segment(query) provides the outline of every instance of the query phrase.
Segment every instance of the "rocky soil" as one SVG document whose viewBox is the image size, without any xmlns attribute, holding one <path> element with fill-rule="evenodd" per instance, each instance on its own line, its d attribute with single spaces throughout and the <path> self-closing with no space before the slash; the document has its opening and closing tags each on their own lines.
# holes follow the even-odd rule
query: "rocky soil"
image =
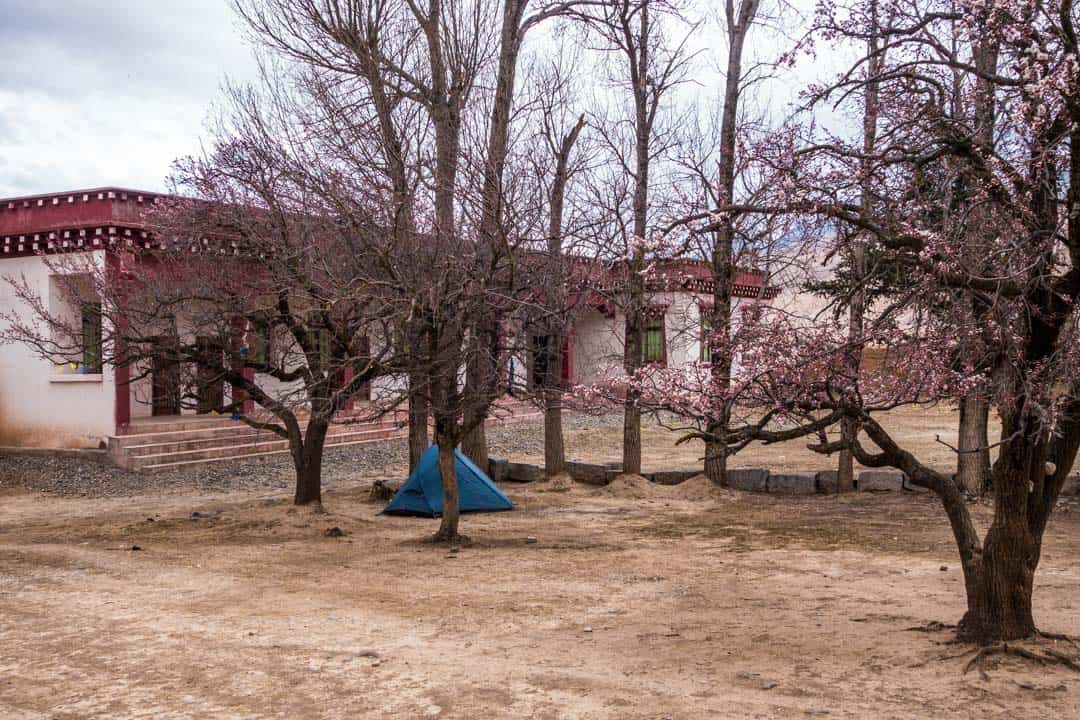
<svg viewBox="0 0 1080 720">
<path fill-rule="evenodd" d="M 5 455 L 0 451 L 0 491 L 19 489 L 67 496 L 90 497 L 126 496 L 147 493 L 228 492 L 236 490 L 290 490 L 295 482 L 290 457 L 284 454 L 254 460 L 214 463 L 177 470 L 154 473 L 124 470 L 96 460 L 36 455 Z M 356 481 L 370 482 L 380 478 L 403 480 L 408 459 L 408 444 L 403 438 L 372 443 L 327 449 L 324 464 L 324 482 L 327 488 Z M 489 428 L 488 435 L 491 455 L 496 456 L 543 453 L 543 433 L 540 419 Z M 608 425 L 615 421 L 611 418 L 588 416 L 568 416 L 564 422 L 565 432 L 572 434 L 590 428 Z"/>
</svg>

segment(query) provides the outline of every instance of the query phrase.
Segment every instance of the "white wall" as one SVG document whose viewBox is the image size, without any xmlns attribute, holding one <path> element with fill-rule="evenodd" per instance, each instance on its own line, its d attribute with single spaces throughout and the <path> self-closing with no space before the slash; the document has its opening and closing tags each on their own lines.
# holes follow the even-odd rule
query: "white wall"
<svg viewBox="0 0 1080 720">
<path fill-rule="evenodd" d="M 0 446 L 67 447 L 97 447 L 114 431 L 115 391 L 112 369 L 106 365 L 101 375 L 59 374 L 50 360 L 41 358 L 30 348 L 22 344 L 0 343 Z M 49 299 L 51 270 L 42 257 L 0 258 L 0 313 L 16 312 L 29 318 L 31 311 L 17 299 L 6 277 L 24 277 L 43 298 Z M 104 252 L 93 253 L 94 260 L 103 262 Z M 0 333 L 7 329 L 7 321 L 0 319 Z"/>
<path fill-rule="evenodd" d="M 574 374 L 573 381 L 578 384 L 589 385 L 610 377 L 623 374 L 623 358 L 625 315 L 616 311 L 613 317 L 606 316 L 595 310 L 589 310 L 580 316 L 573 328 L 574 342 L 573 348 Z M 710 296 L 684 292 L 653 294 L 648 301 L 650 305 L 668 304 L 664 317 L 667 363 L 669 367 L 679 367 L 700 360 L 700 341 L 701 333 L 699 300 L 711 300 Z"/>
<path fill-rule="evenodd" d="M 613 317 L 606 316 L 595 310 L 589 310 L 582 314 L 575 323 L 573 329 L 573 382 L 580 385 L 590 385 L 610 376 L 623 374 L 622 360 L 625 319 L 622 313 L 615 313 Z"/>
</svg>

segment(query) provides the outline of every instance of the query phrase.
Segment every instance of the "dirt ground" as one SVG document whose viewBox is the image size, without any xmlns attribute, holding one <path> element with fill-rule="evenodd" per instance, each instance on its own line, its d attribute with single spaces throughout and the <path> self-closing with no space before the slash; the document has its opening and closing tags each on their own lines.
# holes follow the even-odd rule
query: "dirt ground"
<svg viewBox="0 0 1080 720">
<path fill-rule="evenodd" d="M 964 674 L 970 648 L 950 643 L 949 628 L 962 612 L 961 576 L 943 514 L 931 498 L 912 494 L 782 498 L 716 490 L 699 482 L 668 488 L 620 482 L 605 490 L 552 482 L 509 488 L 516 512 L 466 516 L 462 527 L 474 541 L 457 552 L 423 543 L 436 521 L 378 516 L 361 481 L 333 483 L 323 515 L 292 508 L 277 491 L 87 499 L 11 491 L 0 498 L 0 716 L 6 720 L 94 718 L 652 718 L 1080 718 L 1080 674 L 1007 659 Z M 1051 524 L 1036 584 L 1036 620 L 1047 630 L 1080 634 L 1080 507 L 1067 505 Z M 346 535 L 327 537 L 334 526 Z"/>
</svg>

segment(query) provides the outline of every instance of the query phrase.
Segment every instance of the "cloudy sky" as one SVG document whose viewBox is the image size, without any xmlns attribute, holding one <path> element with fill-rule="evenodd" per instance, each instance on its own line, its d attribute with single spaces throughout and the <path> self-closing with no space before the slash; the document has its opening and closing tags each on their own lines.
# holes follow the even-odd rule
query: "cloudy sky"
<svg viewBox="0 0 1080 720">
<path fill-rule="evenodd" d="M 112 185 L 161 191 L 173 159 L 197 151 L 206 121 L 226 76 L 247 79 L 254 75 L 254 61 L 226 0 L 0 0 L 0 42 L 4 59 L 0 73 L 0 197 Z"/>
<path fill-rule="evenodd" d="M 253 80 L 256 68 L 252 53 L 227 0 L 0 0 L 0 43 L 4 60 L 0 74 L 0 198 L 111 185 L 150 190 L 164 190 L 171 163 L 178 157 L 200 151 L 206 121 L 220 97 L 224 79 Z M 758 103 L 780 114 L 821 65 L 820 57 L 757 92 Z M 714 25 L 706 25 L 697 37 L 704 54 L 690 92 L 711 95 L 723 86 L 718 74 L 708 68 L 723 57 Z M 757 51 L 774 57 L 777 39 L 772 29 L 760 29 L 751 40 L 750 57 Z M 793 0 L 808 13 L 814 0 Z"/>
</svg>

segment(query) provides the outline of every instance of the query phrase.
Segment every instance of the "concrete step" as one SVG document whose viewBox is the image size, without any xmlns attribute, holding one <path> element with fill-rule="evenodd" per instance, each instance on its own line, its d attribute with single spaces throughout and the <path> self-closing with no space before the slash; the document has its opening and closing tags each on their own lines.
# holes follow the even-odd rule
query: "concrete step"
<svg viewBox="0 0 1080 720">
<path fill-rule="evenodd" d="M 238 424 L 238 421 L 232 420 L 230 416 L 194 415 L 190 416 L 177 416 L 173 419 L 166 420 L 162 419 L 150 421 L 146 420 L 134 420 L 128 426 L 123 435 L 154 434 L 168 432 L 179 432 L 228 427 Z"/>
<path fill-rule="evenodd" d="M 176 452 L 223 444 L 242 444 L 270 440 L 280 440 L 279 436 L 267 430 L 257 430 L 246 425 L 233 428 L 221 428 L 209 430 L 147 434 L 132 436 L 118 436 L 110 438 L 111 446 L 133 456 L 143 455 L 154 452 Z M 332 424 L 328 431 L 328 436 L 362 430 L 398 430 L 398 425 L 392 422 L 376 422 L 374 423 L 358 423 Z"/>
<path fill-rule="evenodd" d="M 252 452 L 222 457 L 181 461 L 161 462 L 145 466 L 139 469 L 149 472 L 167 471 L 173 469 L 181 469 L 198 465 L 232 461 L 242 461 L 251 460 L 282 455 L 288 453 L 288 448 L 279 450 Z M 342 447 L 382 442 L 387 438 L 377 439 L 353 440 L 341 442 L 333 442 L 327 441 L 326 447 Z M 404 433 L 395 437 L 405 437 Z"/>
<path fill-rule="evenodd" d="M 124 467 L 151 471 L 225 461 L 249 459 L 288 453 L 288 441 L 268 431 L 255 429 L 241 422 L 226 418 L 214 419 L 202 416 L 173 422 L 136 424 L 137 432 L 109 437 L 109 453 L 114 462 Z M 332 447 L 367 443 L 407 437 L 406 413 L 400 412 L 372 421 L 360 420 L 352 421 L 358 414 L 341 417 L 330 426 L 326 442 L 326 447 Z M 542 417 L 542 413 L 534 406 L 517 401 L 502 402 L 489 422 L 494 425 L 515 423 Z M 303 426 L 308 418 L 303 416 L 298 418 Z"/>
<path fill-rule="evenodd" d="M 228 438 L 232 441 L 241 441 L 247 436 L 257 434 L 275 437 L 268 431 L 256 429 L 239 421 L 231 421 L 225 426 L 214 425 L 184 430 L 170 430 L 109 436 L 109 446 L 124 449 L 160 444 Z M 331 432 L 335 432 L 338 428 L 397 428 L 398 424 L 390 418 L 376 421 L 364 421 L 356 422 L 336 421 L 331 426 Z M 301 418 L 301 427 L 305 425 L 307 419 Z"/>
<path fill-rule="evenodd" d="M 128 466 L 134 469 L 147 469 L 160 465 L 247 457 L 245 456 L 289 452 L 289 443 L 285 439 L 268 439 L 263 441 L 247 443 L 239 443 L 170 452 L 155 452 L 128 457 Z M 376 429 L 342 433 L 327 437 L 326 447 L 363 442 L 370 442 L 404 436 L 401 432 L 393 429 Z"/>
<path fill-rule="evenodd" d="M 152 420 L 146 419 L 136 419 L 131 422 L 122 436 L 157 434 L 171 432 L 188 432 L 243 426 L 242 422 L 227 415 L 183 415 L 172 417 L 160 417 Z M 407 415 L 403 410 L 390 413 L 378 420 L 371 420 L 370 422 L 384 421 L 388 422 L 407 421 Z M 363 418 L 363 409 L 339 413 L 334 422 L 341 422 L 350 418 Z M 255 420 L 266 420 L 271 421 L 275 419 L 270 413 L 260 412 L 253 416 Z M 302 424 L 306 422 L 308 414 L 305 409 L 295 413 Z"/>
</svg>

